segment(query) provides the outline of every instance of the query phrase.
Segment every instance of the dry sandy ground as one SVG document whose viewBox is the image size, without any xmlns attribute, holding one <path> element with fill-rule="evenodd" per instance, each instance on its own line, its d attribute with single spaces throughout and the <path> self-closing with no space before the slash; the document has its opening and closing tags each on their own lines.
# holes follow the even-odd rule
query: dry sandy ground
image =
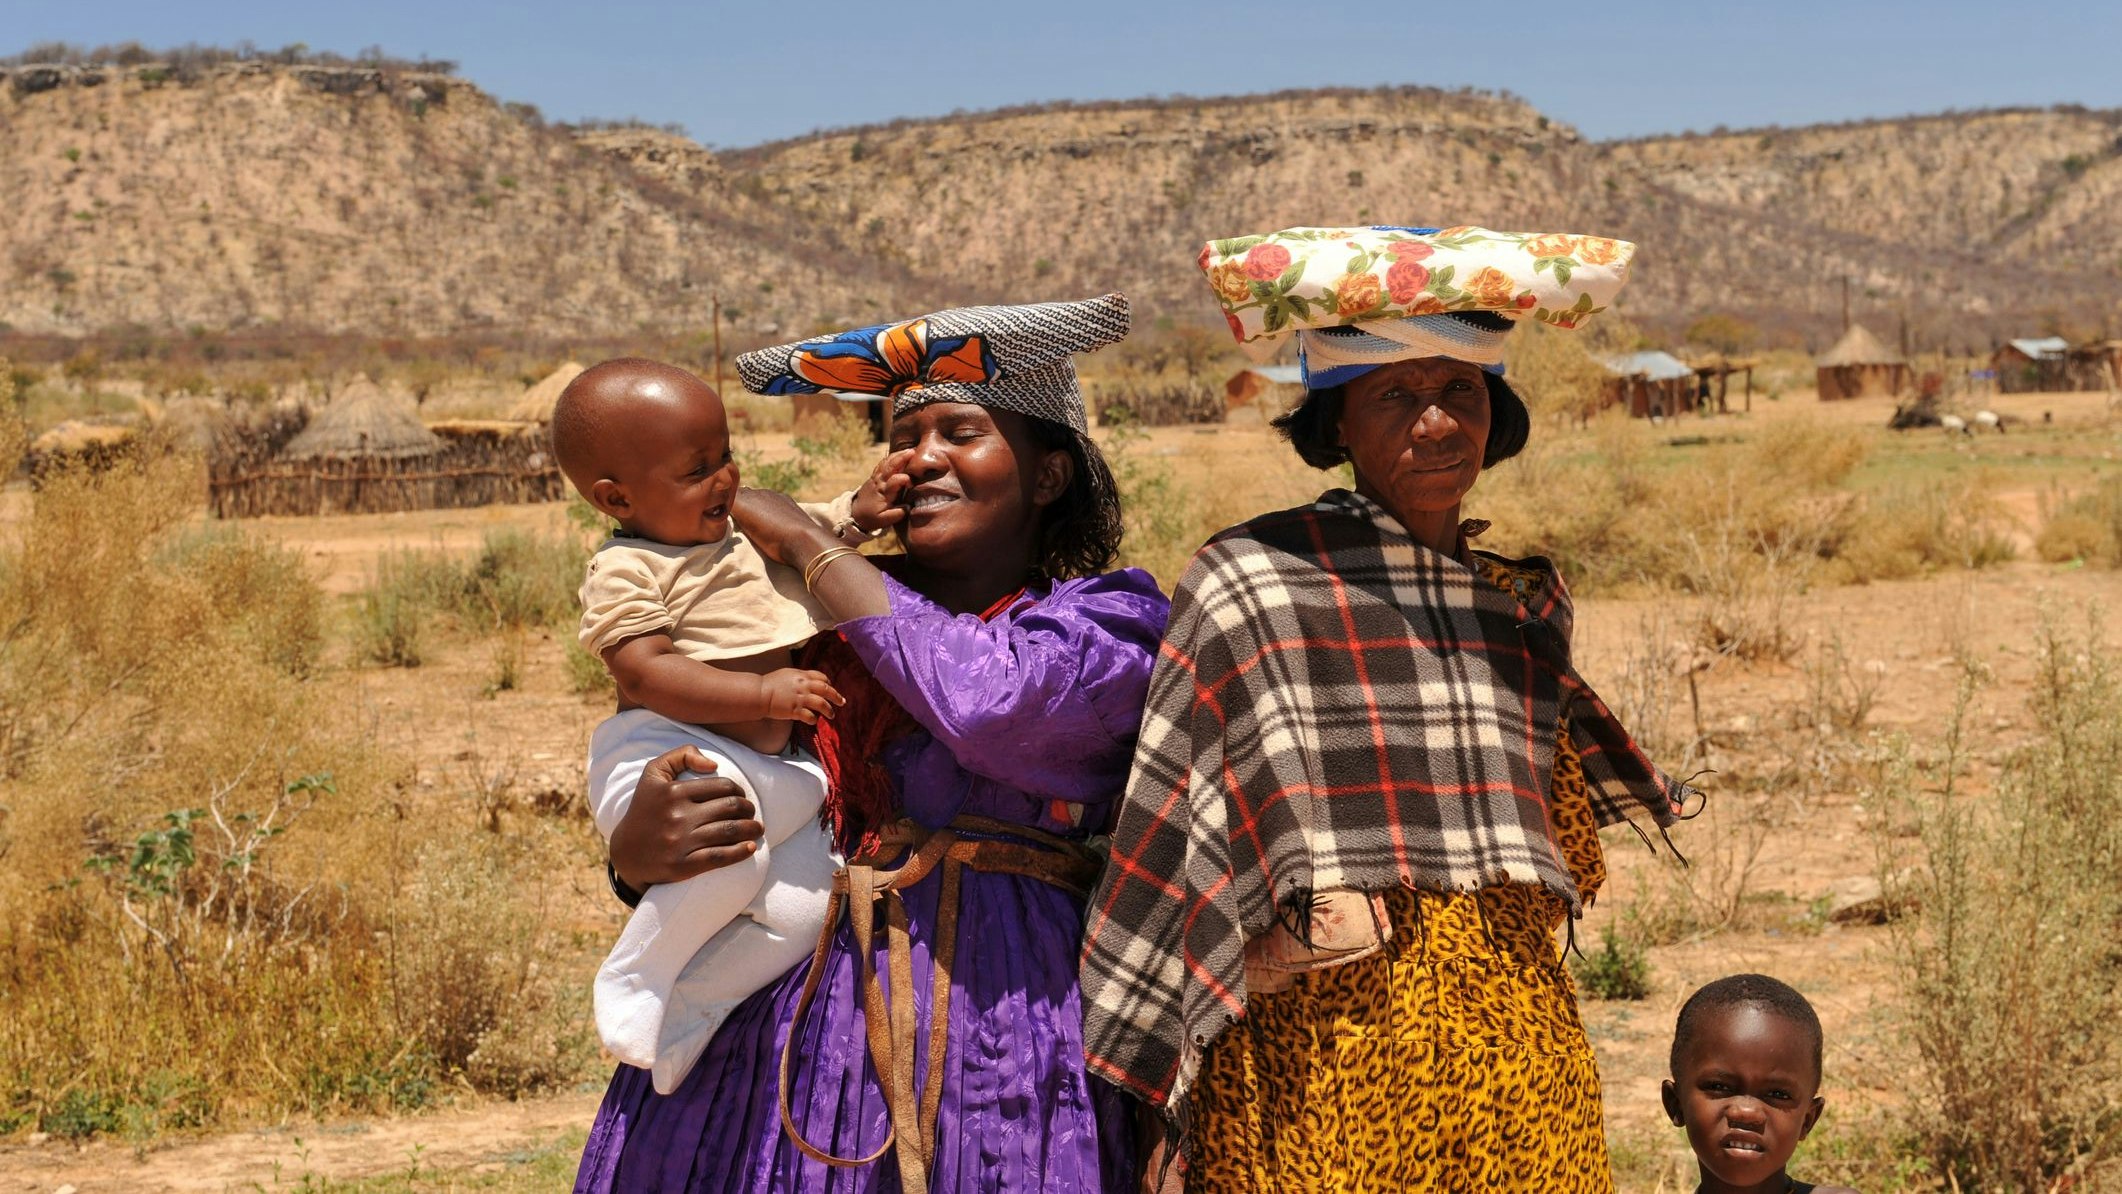
<svg viewBox="0 0 2122 1194">
<path fill-rule="evenodd" d="M 438 1173 L 473 1181 L 522 1163 L 523 1154 L 588 1125 L 597 1103 L 596 1093 L 579 1093 L 517 1103 L 493 1103 L 417 1117 L 277 1127 L 169 1143 L 141 1153 L 121 1144 L 96 1144 L 80 1149 L 62 1145 L 21 1146 L 0 1152 L 0 1194 L 71 1189 L 80 1194 L 159 1191 L 214 1192 L 313 1188 L 320 1178 L 341 1181 L 387 1174 Z"/>
<path fill-rule="evenodd" d="M 1601 1059 L 1611 1136 L 1640 1172 L 1681 1173 L 1685 1142 L 1663 1124 L 1656 1095 L 1674 1012 L 1692 988 L 1720 974 L 1759 969 L 1790 979 L 1815 1000 L 1828 1032 L 1829 1097 L 1844 1107 L 1879 1106 L 1898 1097 L 1884 929 L 1825 925 L 1804 914 L 1815 900 L 1876 871 L 1875 846 L 1858 781 L 1843 773 L 1820 785 L 1770 778 L 1805 755 L 1808 739 L 1792 722 L 1812 701 L 1805 654 L 1796 665 L 1718 664 L 1698 676 L 1712 779 L 1772 826 L 1747 887 L 1762 912 L 1721 933 L 1652 950 L 1650 998 L 1639 1003 L 1585 1003 L 1585 1017 Z M 1951 708 L 1959 656 L 1973 654 L 1995 669 L 1974 716 L 1974 783 L 1985 783 L 2008 748 L 2033 730 L 2022 701 L 2033 670 L 2032 634 L 2045 614 L 2077 627 L 2091 606 L 2107 609 L 2106 645 L 2122 650 L 2122 574 L 2021 561 L 1985 572 L 1818 590 L 1801 597 L 1794 616 L 1817 644 L 1838 641 L 1878 693 L 1864 732 L 1934 739 Z M 474 1183 L 588 1122 L 596 1095 L 580 1092 L 516 1104 L 474 1104 L 417 1117 L 285 1127 L 160 1143 L 140 1155 L 121 1143 L 78 1149 L 53 1143 L 0 1146 L 0 1192 L 271 1189 L 308 1174 L 342 1180 L 406 1172 L 409 1164 Z M 586 739 L 601 710 L 567 692 L 556 640 L 532 643 L 525 686 L 493 697 L 483 694 L 491 644 L 454 640 L 417 671 L 351 670 L 356 708 L 417 769 L 422 786 L 450 790 L 487 783 L 528 802 L 571 791 Z M 379 552 L 398 546 L 472 547 L 490 527 L 559 527 L 558 505 L 302 520 L 260 519 L 251 526 L 300 547 L 333 593 L 358 589 Z M 1311 480 L 1280 467 L 1282 448 L 1254 427 L 1157 432 L 1145 447 L 1211 487 L 1239 488 L 1253 510 L 1296 498 Z M 1646 654 L 1645 642 L 1686 637 L 1687 604 L 1664 599 L 1582 601 L 1579 618 L 1582 670 L 1602 686 Z M 1614 830 L 1607 840 L 1612 879 L 1579 935 L 1588 949 L 1625 908 L 1679 897 L 1670 877 L 1631 834 Z M 568 916 L 597 934 L 618 924 L 598 877 L 587 869 L 566 879 Z M 1859 428 L 1883 421 L 1885 404 L 1803 405 L 1757 403 L 1757 419 L 1808 415 Z M 2097 419 L 2099 396 L 1999 398 L 1997 407 L 2038 420 L 2045 405 L 2065 420 Z M 2014 464 L 2009 436 L 1960 445 L 1939 438 L 1923 450 L 1975 454 L 2006 468 Z M 2082 443 L 2065 464 L 2093 470 L 2111 466 L 2117 439 L 2111 430 Z M 1674 837 L 1708 873 L 1722 864 L 1700 826 L 1682 826 Z M 1669 704 L 1685 737 L 1684 688 L 1673 680 Z M 2013 491 L 2031 516 L 2040 485 Z M 22 510 L 20 494 L 8 494 L 0 522 Z M 564 1188 L 561 1178 L 501 1188 Z"/>
</svg>

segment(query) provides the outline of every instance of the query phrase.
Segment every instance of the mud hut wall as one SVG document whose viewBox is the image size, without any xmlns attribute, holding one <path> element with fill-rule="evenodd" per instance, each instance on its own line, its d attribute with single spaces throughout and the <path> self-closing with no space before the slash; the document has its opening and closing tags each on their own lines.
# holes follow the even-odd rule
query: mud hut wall
<svg viewBox="0 0 2122 1194">
<path fill-rule="evenodd" d="M 214 460 L 209 475 L 209 502 L 214 515 L 225 518 L 282 515 L 304 516 L 339 513 L 376 513 L 558 500 L 566 496 L 566 485 L 550 455 L 541 428 L 511 433 L 483 429 L 465 431 L 437 428 L 446 446 L 440 453 L 396 459 L 369 458 L 261 459 L 246 456 Z"/>
<path fill-rule="evenodd" d="M 1622 405 L 1631 418 L 1672 417 L 1695 409 L 1693 377 L 1654 380 L 1640 374 L 1607 379 L 1604 388 L 1605 406 Z"/>
<path fill-rule="evenodd" d="M 1871 396 L 1890 396 L 1901 392 L 1908 387 L 1909 367 L 1903 364 L 1876 363 L 1870 364 L 1819 367 L 1816 372 L 1818 396 L 1821 401 L 1839 401 Z"/>
</svg>

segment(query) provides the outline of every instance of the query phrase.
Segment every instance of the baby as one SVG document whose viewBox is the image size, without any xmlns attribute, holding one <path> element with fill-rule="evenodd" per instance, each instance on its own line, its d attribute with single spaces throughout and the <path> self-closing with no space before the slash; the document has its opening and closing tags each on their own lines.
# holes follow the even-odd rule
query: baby
<svg viewBox="0 0 2122 1194">
<path fill-rule="evenodd" d="M 595 1015 L 603 1043 L 623 1062 L 649 1069 L 658 1092 L 673 1091 L 734 1006 L 810 955 L 824 919 L 837 861 L 815 821 L 826 791 L 823 773 L 808 755 L 791 747 L 793 724 L 830 716 L 843 700 L 821 673 L 791 667 L 793 648 L 833 624 L 794 571 L 767 560 L 729 521 L 739 484 L 722 401 L 713 389 L 686 370 L 644 359 L 603 361 L 577 377 L 558 398 L 551 423 L 555 456 L 575 489 L 620 528 L 592 557 L 582 591 L 581 644 L 604 660 L 616 683 L 620 711 L 597 727 L 590 746 L 589 797 L 598 830 L 609 840 L 647 763 L 674 747 L 697 746 L 749 795 L 767 832 L 744 863 L 647 891 L 595 980 Z M 847 541 L 860 542 L 887 519 L 880 498 L 868 510 L 851 494 L 809 512 Z"/>
<path fill-rule="evenodd" d="M 1799 992 L 1772 977 L 1741 973 L 1714 981 L 1693 993 L 1679 1012 L 1670 1057 L 1671 1076 L 1662 1084 L 1662 1102 L 1672 1124 L 1686 1129 L 1699 1168 L 1698 1194 L 1856 1194 L 1845 1186 L 1817 1186 L 1790 1178 L 1785 1169 L 1798 1143 L 1808 1135 L 1826 1105 L 1818 1092 L 1822 1078 L 1823 1031 L 1812 1007 Z"/>
</svg>

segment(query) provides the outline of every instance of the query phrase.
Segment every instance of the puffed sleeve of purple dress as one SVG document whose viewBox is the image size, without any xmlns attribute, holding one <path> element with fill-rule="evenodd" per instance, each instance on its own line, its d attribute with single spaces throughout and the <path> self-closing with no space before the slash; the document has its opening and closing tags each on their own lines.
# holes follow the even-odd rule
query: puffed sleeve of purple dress
<svg viewBox="0 0 2122 1194">
<path fill-rule="evenodd" d="M 841 624 L 848 644 L 918 726 L 883 751 L 903 814 L 935 827 L 964 812 L 1077 838 L 1104 827 L 1124 784 L 1169 603 L 1145 572 L 1123 571 L 1054 584 L 986 619 L 949 613 L 888 576 L 891 613 Z M 1135 1161 L 1128 1100 L 1085 1072 L 1077 961 L 1085 908 L 1070 891 L 1023 875 L 964 871 L 930 1189 L 967 1194 L 1133 1190 Z M 886 1139 L 888 1109 L 867 1055 L 851 929 L 843 917 L 827 951 L 818 991 L 801 1024 L 792 1021 L 807 962 L 732 1013 L 678 1091 L 658 1097 L 645 1071 L 619 1066 L 593 1126 L 576 1184 L 577 1191 L 796 1192 L 803 1194 L 888 1194 L 900 1188 L 890 1157 L 871 1165 L 836 1169 L 802 1154 L 782 1130 L 777 1097 L 781 1048 L 793 1036 L 790 1113 L 811 1144 L 843 1158 L 863 1157 Z M 912 934 L 913 988 L 919 1023 L 927 1023 L 940 874 L 932 873 L 903 893 Z M 926 1033 L 918 1036 L 916 1073 L 926 1072 Z"/>
</svg>

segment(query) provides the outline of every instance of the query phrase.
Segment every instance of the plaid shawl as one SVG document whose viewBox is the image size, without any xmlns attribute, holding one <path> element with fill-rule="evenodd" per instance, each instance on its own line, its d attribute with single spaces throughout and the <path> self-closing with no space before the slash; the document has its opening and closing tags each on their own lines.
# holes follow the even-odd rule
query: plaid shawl
<svg viewBox="0 0 2122 1194">
<path fill-rule="evenodd" d="M 1088 1060 L 1102 1076 L 1163 1107 L 1178 1108 L 1208 1043 L 1244 1012 L 1243 946 L 1281 917 L 1302 935 L 1314 891 L 1412 886 L 1448 893 L 1512 883 L 1541 884 L 1581 912 L 1582 901 L 1549 829 L 1547 806 L 1562 718 L 1581 751 L 1598 822 L 1620 823 L 1637 807 L 1662 826 L 1674 821 L 1691 790 L 1657 770 L 1570 664 L 1571 603 L 1546 560 L 1517 561 L 1546 579 L 1524 603 L 1461 563 L 1420 546 L 1377 504 L 1345 490 L 1330 490 L 1313 505 L 1263 516 L 1220 533 L 1199 552 L 1182 580 L 1153 677 L 1133 769 L 1086 937 L 1082 978 Z"/>
</svg>

